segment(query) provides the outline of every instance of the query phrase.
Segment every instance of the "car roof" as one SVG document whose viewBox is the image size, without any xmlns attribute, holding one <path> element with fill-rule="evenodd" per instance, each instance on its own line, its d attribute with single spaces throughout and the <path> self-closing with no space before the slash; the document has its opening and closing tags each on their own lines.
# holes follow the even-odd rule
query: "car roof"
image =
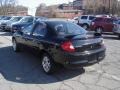
<svg viewBox="0 0 120 90">
<path fill-rule="evenodd" d="M 45 22 L 46 22 L 50 23 L 48 22 L 53 23 L 67 23 L 71 21 L 63 20 L 45 20 Z"/>
<path fill-rule="evenodd" d="M 10 16 L 13 17 L 24 17 L 22 16 Z"/>
<path fill-rule="evenodd" d="M 47 24 L 51 24 L 49 23 L 55 24 L 59 23 L 60 24 L 72 23 L 72 22 L 65 20 L 44 20 L 40 21 L 36 21 L 36 23 L 40 23 L 43 22 Z"/>
</svg>

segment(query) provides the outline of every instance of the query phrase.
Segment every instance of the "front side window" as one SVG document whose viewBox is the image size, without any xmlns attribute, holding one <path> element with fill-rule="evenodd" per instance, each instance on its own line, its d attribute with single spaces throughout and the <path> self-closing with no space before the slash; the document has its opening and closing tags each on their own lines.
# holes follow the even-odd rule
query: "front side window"
<svg viewBox="0 0 120 90">
<path fill-rule="evenodd" d="M 47 28 L 45 23 L 40 23 L 38 24 L 37 24 L 34 30 L 33 35 L 34 36 L 45 36 L 47 31 Z"/>
<path fill-rule="evenodd" d="M 21 31 L 25 34 L 31 35 L 30 34 L 32 30 L 33 25 L 32 24 L 26 27 Z"/>
</svg>

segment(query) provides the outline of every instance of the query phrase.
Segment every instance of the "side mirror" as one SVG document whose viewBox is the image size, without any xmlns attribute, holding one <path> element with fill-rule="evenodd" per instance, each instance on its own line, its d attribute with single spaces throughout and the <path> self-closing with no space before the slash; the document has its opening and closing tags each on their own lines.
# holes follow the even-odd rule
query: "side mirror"
<svg viewBox="0 0 120 90">
<path fill-rule="evenodd" d="M 23 34 L 22 30 L 18 30 L 18 33 L 22 35 L 23 35 Z"/>
</svg>

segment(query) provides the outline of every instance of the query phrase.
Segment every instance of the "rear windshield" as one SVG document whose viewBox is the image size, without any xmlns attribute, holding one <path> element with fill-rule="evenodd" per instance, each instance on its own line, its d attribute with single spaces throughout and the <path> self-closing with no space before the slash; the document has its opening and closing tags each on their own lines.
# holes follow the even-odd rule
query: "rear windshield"
<svg viewBox="0 0 120 90">
<path fill-rule="evenodd" d="M 100 22 L 103 21 L 103 18 L 96 18 L 92 21 Z"/>
<path fill-rule="evenodd" d="M 69 22 L 65 23 L 67 22 L 64 22 L 60 23 L 62 22 L 59 22 L 55 23 L 50 23 L 52 24 L 48 26 L 52 27 L 57 33 L 57 34 L 62 35 L 72 35 L 85 34 L 87 33 L 87 31 L 81 27 L 73 23 Z"/>
</svg>

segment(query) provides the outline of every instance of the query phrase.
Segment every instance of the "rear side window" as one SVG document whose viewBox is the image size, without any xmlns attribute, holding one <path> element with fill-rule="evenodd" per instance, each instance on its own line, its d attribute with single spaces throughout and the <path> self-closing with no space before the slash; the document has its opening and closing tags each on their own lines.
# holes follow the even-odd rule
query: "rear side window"
<svg viewBox="0 0 120 90">
<path fill-rule="evenodd" d="M 89 17 L 87 16 L 81 16 L 81 19 L 87 19 Z"/>
</svg>

